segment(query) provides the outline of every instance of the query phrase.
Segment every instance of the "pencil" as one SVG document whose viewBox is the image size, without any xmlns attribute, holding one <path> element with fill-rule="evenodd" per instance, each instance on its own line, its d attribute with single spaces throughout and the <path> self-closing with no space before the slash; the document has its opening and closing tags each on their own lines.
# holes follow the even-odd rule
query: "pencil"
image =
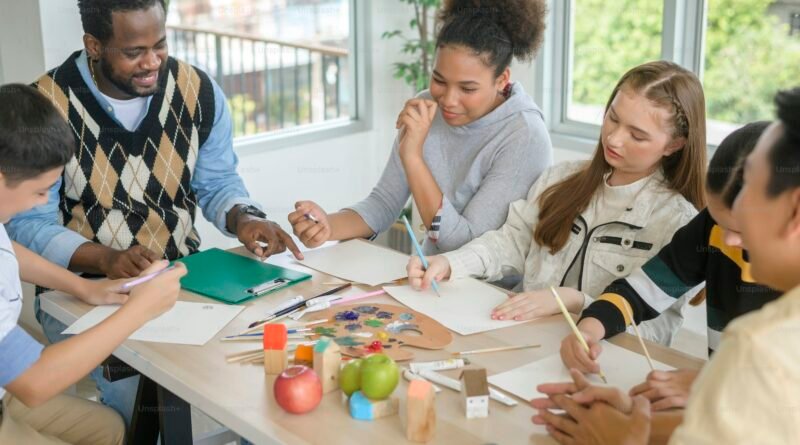
<svg viewBox="0 0 800 445">
<path fill-rule="evenodd" d="M 590 353 L 590 349 L 586 341 L 582 335 L 579 331 L 575 323 L 557 292 L 554 287 L 551 286 L 550 289 L 557 302 L 562 313 L 566 319 L 574 333 L 588 354 Z M 601 369 L 598 374 L 606 385 L 608 382 Z"/>
<path fill-rule="evenodd" d="M 429 266 L 421 247 L 418 242 L 411 226 L 408 220 L 404 214 L 402 217 L 408 233 L 412 243 L 420 259 L 425 270 L 427 270 Z M 432 287 L 437 295 L 437 296 L 441 297 L 437 281 L 434 279 L 431 280 Z"/>
<path fill-rule="evenodd" d="M 460 356 L 472 354 L 478 354 L 494 352 L 498 352 L 514 350 L 529 348 L 535 348 L 540 347 L 540 344 L 526 344 L 522 345 L 518 345 L 498 347 L 481 349 L 466 351 L 458 352 L 453 353 L 454 356 Z"/>
<path fill-rule="evenodd" d="M 633 327 L 639 342 L 650 367 L 651 371 L 655 371 L 655 368 L 648 350 L 644 342 L 637 325 L 634 319 L 628 304 L 626 300 L 623 305 L 627 313 L 631 320 L 631 323 Z"/>
</svg>

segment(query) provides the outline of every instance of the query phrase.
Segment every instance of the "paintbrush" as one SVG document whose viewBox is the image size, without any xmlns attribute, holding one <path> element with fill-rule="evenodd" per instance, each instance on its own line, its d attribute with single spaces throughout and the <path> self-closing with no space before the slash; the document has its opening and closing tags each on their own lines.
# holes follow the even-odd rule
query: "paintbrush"
<svg viewBox="0 0 800 445">
<path fill-rule="evenodd" d="M 623 301 L 623 305 L 627 313 L 630 318 L 631 322 L 639 342 L 650 367 L 651 371 L 656 371 L 650 355 L 647 349 L 640 332 L 629 307 L 627 301 Z"/>
</svg>

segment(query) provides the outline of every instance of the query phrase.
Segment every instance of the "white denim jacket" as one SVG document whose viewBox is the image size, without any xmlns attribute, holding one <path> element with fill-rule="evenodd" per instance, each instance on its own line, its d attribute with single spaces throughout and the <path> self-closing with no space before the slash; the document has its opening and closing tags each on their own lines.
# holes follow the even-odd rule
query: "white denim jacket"
<svg viewBox="0 0 800 445">
<path fill-rule="evenodd" d="M 696 210 L 683 196 L 669 188 L 661 172 L 655 173 L 638 194 L 636 198 L 622 215 L 602 215 L 603 208 L 595 210 L 600 214 L 599 220 L 614 220 L 595 227 L 588 227 L 583 212 L 574 222 L 568 243 L 558 252 L 550 255 L 549 248 L 539 246 L 533 239 L 533 233 L 539 218 L 538 199 L 545 190 L 585 166 L 587 161 L 572 161 L 558 164 L 545 171 L 529 191 L 527 199 L 511 203 L 506 223 L 497 230 L 488 232 L 459 249 L 443 254 L 450 262 L 452 279 L 469 276 L 495 281 L 509 275 L 522 275 L 522 291 L 528 291 L 563 285 L 570 267 L 575 261 L 580 273 L 578 289 L 585 294 L 584 308 L 613 281 L 626 276 L 656 254 L 672 237 L 675 231 L 687 223 L 697 214 Z M 663 344 L 671 344 L 672 336 L 683 323 L 682 308 L 685 304 L 686 295 L 656 319 L 641 324 L 642 335 Z"/>
</svg>

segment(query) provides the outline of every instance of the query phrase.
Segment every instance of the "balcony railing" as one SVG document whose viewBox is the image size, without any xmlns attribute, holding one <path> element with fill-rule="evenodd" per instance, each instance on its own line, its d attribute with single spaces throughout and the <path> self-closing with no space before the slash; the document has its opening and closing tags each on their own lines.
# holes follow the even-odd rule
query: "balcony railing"
<svg viewBox="0 0 800 445">
<path fill-rule="evenodd" d="M 226 94 L 234 123 L 234 136 L 250 135 L 349 117 L 350 108 L 348 51 L 332 46 L 299 44 L 251 35 L 180 26 L 168 26 L 168 39 L 172 56 L 197 66 L 214 78 Z"/>
</svg>

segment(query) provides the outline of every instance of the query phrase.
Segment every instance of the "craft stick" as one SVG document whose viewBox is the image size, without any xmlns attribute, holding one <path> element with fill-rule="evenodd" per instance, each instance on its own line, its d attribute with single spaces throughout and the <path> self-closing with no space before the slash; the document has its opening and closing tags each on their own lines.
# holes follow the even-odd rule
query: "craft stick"
<svg viewBox="0 0 800 445">
<path fill-rule="evenodd" d="M 523 345 L 518 345 L 508 346 L 489 348 L 458 352 L 453 353 L 454 356 L 460 356 L 474 354 L 478 354 L 494 352 L 498 352 L 514 350 L 530 348 L 537 348 L 541 346 L 540 344 L 525 344 Z"/>
<path fill-rule="evenodd" d="M 628 304 L 626 300 L 623 305 L 626 311 L 632 322 L 633 327 L 639 342 L 650 367 L 651 371 L 656 371 L 650 355 L 641 335 L 637 325 L 634 319 Z"/>
<path fill-rule="evenodd" d="M 590 349 L 585 339 L 580 332 L 577 327 L 574 321 L 560 297 L 554 287 L 550 287 L 551 292 L 555 298 L 562 313 L 578 339 L 588 354 L 590 353 Z M 598 374 L 606 385 L 608 382 L 601 369 Z"/>
<path fill-rule="evenodd" d="M 319 320 L 315 320 L 307 322 L 300 324 L 300 326 L 309 327 L 318 324 L 324 323 L 328 321 L 328 319 L 317 319 Z"/>
<path fill-rule="evenodd" d="M 263 354 L 263 349 L 259 349 L 257 350 L 253 350 L 231 355 L 226 358 L 227 363 L 233 363 L 238 362 L 259 354 Z"/>
</svg>

